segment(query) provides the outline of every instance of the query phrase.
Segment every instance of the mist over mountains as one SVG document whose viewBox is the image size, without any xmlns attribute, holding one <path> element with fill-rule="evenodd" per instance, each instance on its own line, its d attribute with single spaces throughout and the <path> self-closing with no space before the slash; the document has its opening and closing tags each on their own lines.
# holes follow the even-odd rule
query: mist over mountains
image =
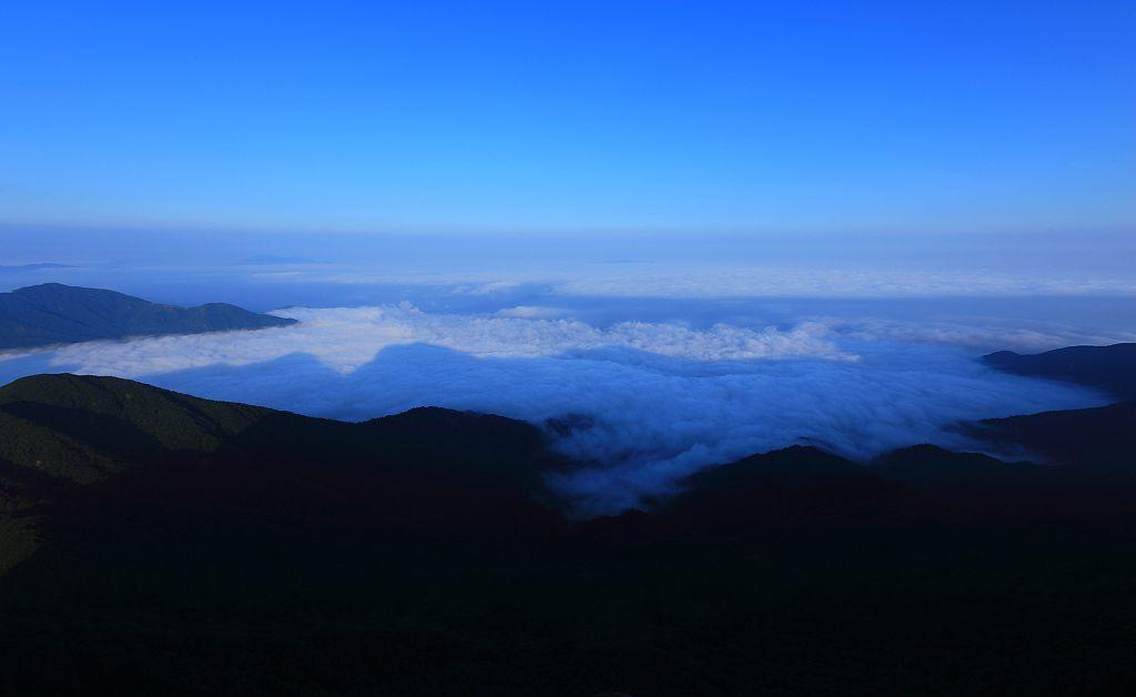
<svg viewBox="0 0 1136 697">
<path fill-rule="evenodd" d="M 970 423 L 978 442 L 1029 449 L 1033 462 L 919 445 L 858 463 L 822 448 L 795 446 L 724 462 L 682 479 L 680 489 L 643 510 L 579 521 L 540 474 L 573 467 L 549 447 L 550 431 L 499 416 L 428 408 L 359 423 L 330 421 L 240 404 L 207 401 L 116 378 L 42 374 L 0 388 L 0 660 L 7 689 L 69 691 L 77 681 L 109 680 L 148 692 L 213 695 L 235 681 L 245 694 L 324 693 L 395 689 L 401 694 L 462 694 L 470 680 L 494 693 L 597 694 L 616 686 L 644 694 L 680 697 L 709 680 L 731 691 L 790 683 L 812 694 L 840 694 L 851 677 L 883 694 L 930 690 L 990 693 L 1073 684 L 1077 693 L 1124 694 L 1136 679 L 1122 655 L 1131 621 L 1129 546 L 1136 530 L 1136 476 L 1131 403 Z M 943 642 L 917 640 L 933 629 L 966 639 L 967 673 L 944 663 Z M 899 650 L 912 670 L 896 673 L 888 657 Z M 579 418 L 561 420 L 552 431 L 588 426 Z M 1023 660 L 1006 667 L 1006 652 Z"/>
<path fill-rule="evenodd" d="M 425 405 L 494 413 L 540 425 L 568 416 L 584 415 L 588 424 L 556 433 L 556 450 L 582 464 L 575 471 L 553 477 L 553 484 L 590 514 L 617 512 L 674 492 L 683 478 L 714 463 L 796 444 L 812 444 L 861 460 L 904 446 L 930 441 L 948 447 L 974 446 L 954 425 L 963 421 L 1105 404 L 1106 397 L 1087 388 L 1010 375 L 979 363 L 971 334 L 919 324 L 881 323 L 854 318 L 790 319 L 767 325 L 754 318 L 698 323 L 663 316 L 653 321 L 612 321 L 602 324 L 565 306 L 544 311 L 428 312 L 406 302 L 391 306 L 344 308 L 285 308 L 257 321 L 292 324 L 252 330 L 135 338 L 127 341 L 83 342 L 44 351 L 7 354 L 0 362 L 1 378 L 60 371 L 130 378 L 202 397 L 254 404 L 316 416 L 361 421 Z"/>
<path fill-rule="evenodd" d="M 86 232 L 43 246 L 35 236 L 13 237 L 11 266 L 51 259 L 71 266 L 5 269 L 4 290 L 56 282 L 126 292 L 148 309 L 228 301 L 270 324 L 118 328 L 106 338 L 0 351 L 0 692 L 61 694 L 106 684 L 146 694 L 351 694 L 689 697 L 700 694 L 967 694 L 1131 694 L 1136 478 L 1131 469 L 1133 413 L 1124 384 L 1136 331 L 1135 285 L 1123 237 L 1098 246 L 1031 235 L 1010 255 L 1011 237 L 905 242 L 895 236 L 839 244 L 701 239 L 544 240 L 538 246 L 519 238 L 342 239 L 170 234 L 158 245 Z"/>
</svg>

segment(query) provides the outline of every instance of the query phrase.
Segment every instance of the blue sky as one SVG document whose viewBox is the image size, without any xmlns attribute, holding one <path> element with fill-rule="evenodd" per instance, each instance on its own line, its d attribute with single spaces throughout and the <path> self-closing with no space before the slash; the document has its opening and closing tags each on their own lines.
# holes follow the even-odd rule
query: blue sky
<svg viewBox="0 0 1136 697">
<path fill-rule="evenodd" d="M 272 229 L 581 231 L 630 228 L 752 231 L 814 229 L 959 230 L 1129 228 L 1136 215 L 1136 3 L 1103 2 L 817 3 L 464 3 L 3 3 L 0 16 L 0 222 L 82 225 L 209 226 Z"/>
</svg>

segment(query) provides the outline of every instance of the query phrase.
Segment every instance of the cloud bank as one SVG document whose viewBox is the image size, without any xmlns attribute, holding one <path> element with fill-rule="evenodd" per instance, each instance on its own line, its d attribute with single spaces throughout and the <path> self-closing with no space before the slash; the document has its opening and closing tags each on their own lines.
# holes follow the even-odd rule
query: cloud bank
<svg viewBox="0 0 1136 697">
<path fill-rule="evenodd" d="M 53 364 L 73 366 L 86 373 L 128 376 L 168 372 L 217 364 L 235 366 L 270 360 L 294 353 L 306 353 L 344 375 L 359 368 L 387 346 L 418 343 L 452 349 L 476 357 L 531 358 L 577 353 L 597 349 L 631 349 L 667 357 L 701 361 L 802 358 L 806 357 L 845 361 L 857 358 L 837 348 L 826 336 L 826 326 L 808 322 L 785 331 L 775 327 L 743 328 L 722 324 L 700 331 L 675 323 L 621 322 L 603 330 L 578 320 L 535 318 L 530 308 L 515 308 L 516 312 L 486 316 L 425 313 L 405 302 L 397 306 L 323 309 L 291 308 L 273 313 L 301 321 L 288 331 L 268 330 L 143 338 L 125 342 L 92 342 L 62 347 L 53 353 Z"/>
<path fill-rule="evenodd" d="M 299 325 L 265 330 L 76 344 L 55 350 L 10 355 L 0 361 L 0 378 L 50 370 L 122 376 L 205 397 L 254 403 L 318 416 L 362 420 L 426 404 L 493 412 L 538 423 L 571 415 L 583 416 L 557 432 L 557 447 L 586 464 L 580 470 L 556 476 L 550 481 L 588 513 L 613 512 L 673 491 L 682 477 L 701 468 L 757 452 L 807 441 L 853 456 L 867 457 L 884 450 L 927 440 L 957 446 L 960 438 L 945 427 L 955 421 L 1104 403 L 1103 397 L 1089 391 L 990 371 L 973 359 L 974 350 L 956 345 L 966 329 L 841 321 L 802 321 L 780 326 L 742 326 L 723 322 L 700 328 L 677 322 L 619 322 L 603 328 L 535 306 L 483 314 L 427 313 L 405 303 L 393 306 L 331 309 L 291 308 L 276 313 L 301 320 Z"/>
<path fill-rule="evenodd" d="M 802 298 L 887 298 L 1136 295 L 1136 280 L 1131 273 L 1080 273 L 1067 269 L 1053 270 L 993 268 L 965 263 L 952 268 L 896 263 L 893 268 L 882 268 L 876 263 L 862 265 L 810 263 L 801 264 L 711 263 L 632 261 L 617 265 L 597 263 L 544 263 L 513 270 L 506 268 L 455 268 L 444 271 L 409 272 L 404 269 L 367 266 L 264 272 L 255 275 L 262 280 L 292 281 L 298 278 L 340 284 L 406 283 L 451 286 L 456 293 L 487 296 L 530 284 L 546 286 L 553 294 L 567 297 L 606 298 L 742 298 L 765 297 Z"/>
</svg>

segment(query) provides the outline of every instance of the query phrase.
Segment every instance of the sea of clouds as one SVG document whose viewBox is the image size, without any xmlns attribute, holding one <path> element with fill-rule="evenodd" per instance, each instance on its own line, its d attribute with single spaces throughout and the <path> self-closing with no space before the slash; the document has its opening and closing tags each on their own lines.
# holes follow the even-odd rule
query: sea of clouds
<svg viewBox="0 0 1136 697">
<path fill-rule="evenodd" d="M 973 446 L 950 427 L 960 421 L 1105 403 L 1104 395 L 1075 387 L 997 373 L 976 360 L 979 347 L 1042 349 L 1085 340 L 1101 342 L 1130 338 L 1122 333 L 1090 335 L 1051 324 L 907 320 L 817 315 L 765 323 L 753 317 L 728 321 L 667 319 L 594 321 L 581 306 L 514 305 L 478 312 L 425 311 L 407 301 L 383 306 L 281 309 L 274 313 L 300 320 L 297 325 L 273 329 L 85 343 L 0 356 L 0 382 L 26 374 L 63 371 L 126 377 L 203 397 L 253 403 L 322 417 L 363 420 L 427 404 L 489 412 L 547 425 L 558 449 L 582 463 L 578 470 L 549 479 L 585 513 L 611 513 L 675 491 L 684 476 L 707 466 L 796 443 L 812 443 L 859 459 L 922 441 L 957 447 Z"/>
<path fill-rule="evenodd" d="M 1033 352 L 1069 345 L 1136 341 L 1136 268 L 1131 263 L 1135 235 L 1117 233 L 948 235 L 908 234 L 759 235 L 659 234 L 592 235 L 333 235 L 110 231 L 6 230 L 8 263 L 34 263 L 0 270 L 0 291 L 48 281 L 119 290 L 159 302 L 183 305 L 223 301 L 300 320 L 295 326 L 257 331 L 98 342 L 0 355 L 0 383 L 32 373 L 68 371 L 121 376 L 200 396 L 252 403 L 319 416 L 359 421 L 424 405 L 493 412 L 545 426 L 559 448 L 582 465 L 549 481 L 587 513 L 613 512 L 675 491 L 685 476 L 704 467 L 796 443 L 812 443 L 859 459 L 920 441 L 972 448 L 952 426 L 960 421 L 1101 404 L 1108 398 L 1091 390 L 998 373 L 977 360 L 985 352 L 1004 349 Z"/>
</svg>

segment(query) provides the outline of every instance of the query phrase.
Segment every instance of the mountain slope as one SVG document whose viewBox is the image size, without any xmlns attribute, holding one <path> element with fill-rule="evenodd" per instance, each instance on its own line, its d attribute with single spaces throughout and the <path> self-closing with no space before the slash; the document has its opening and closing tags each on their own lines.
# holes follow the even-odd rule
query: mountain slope
<svg viewBox="0 0 1136 697">
<path fill-rule="evenodd" d="M 290 462 L 306 462 L 316 472 L 328 470 L 322 463 L 363 464 L 385 470 L 401 470 L 434 476 L 453 476 L 473 479 L 535 482 L 523 465 L 533 461 L 551 465 L 558 460 L 545 452 L 545 435 L 529 424 L 499 416 L 426 407 L 357 424 L 309 417 L 262 407 L 202 399 L 120 378 L 63 374 L 26 376 L 0 388 L 0 460 L 52 478 L 75 484 L 89 484 L 138 465 L 152 465 L 167 457 L 220 458 L 271 457 Z M 92 471 L 106 469 L 100 476 Z"/>
<path fill-rule="evenodd" d="M 661 508 L 660 514 L 669 533 L 726 536 L 747 535 L 766 530 L 819 527 L 848 529 L 903 514 L 905 498 L 895 485 L 878 477 L 864 466 L 811 446 L 793 446 L 785 449 L 752 456 L 697 473 L 686 480 L 687 489 Z"/>
<path fill-rule="evenodd" d="M 984 362 L 1003 371 L 1023 375 L 1067 381 L 1103 389 L 1123 400 L 1136 400 L 1136 343 L 1123 343 L 1107 346 L 1077 346 L 1063 348 L 1039 354 L 1024 355 L 1008 351 L 992 353 L 983 357 Z"/>
<path fill-rule="evenodd" d="M 806 694 L 908 694 L 1132 694 L 1136 672 L 1129 660 L 1136 624 L 1132 579 L 1136 577 L 1136 483 L 1069 476 L 1030 485 L 1039 469 L 925 446 L 892 453 L 869 467 L 811 447 L 795 447 L 742 459 L 691 477 L 688 491 L 648 512 L 573 524 L 542 503 L 539 472 L 563 464 L 547 452 L 542 431 L 505 418 L 428 407 L 362 423 L 344 423 L 181 395 L 121 379 L 43 374 L 0 387 L 0 445 L 13 436 L 22 444 L 0 458 L 0 694 L 81 694 L 95 687 L 131 694 L 587 695 Z"/>
<path fill-rule="evenodd" d="M 1046 412 L 1028 415 L 985 420 L 973 425 L 973 434 L 1004 449 L 1023 449 L 1027 453 L 1036 453 L 1061 466 L 1082 471 L 1112 472 L 1136 477 L 1136 403 L 1127 402 L 1095 408 Z"/>
<path fill-rule="evenodd" d="M 1028 462 L 1008 462 L 980 453 L 950 451 L 930 444 L 922 444 L 885 453 L 874 460 L 871 464 L 872 471 L 883 478 L 923 489 L 1012 485 L 1031 482 L 1041 476 L 1043 469 L 1038 465 Z"/>
<path fill-rule="evenodd" d="M 0 387 L 0 429 L 5 437 L 0 440 L 0 459 L 73 483 L 88 483 L 104 478 L 106 474 L 142 458 L 178 451 L 211 452 L 260 420 L 291 416 L 263 408 L 198 399 L 118 378 L 61 374 L 29 376 Z"/>
<path fill-rule="evenodd" d="M 288 326 L 296 320 L 253 313 L 232 305 L 216 303 L 187 308 L 158 304 L 109 290 L 73 287 L 55 283 L 47 283 L 0 294 L 0 349 L 27 347 L 144 335 L 182 334 Z"/>
<path fill-rule="evenodd" d="M 545 451 L 543 434 L 531 425 L 495 416 L 425 408 L 364 423 L 336 422 L 246 405 L 199 399 L 119 378 L 59 374 L 30 376 L 0 388 L 0 535 L 18 536 L 24 548 L 29 527 L 15 514 L 30 510 L 49 524 L 43 529 L 83 536 L 126 519 L 163 520 L 176 513 L 180 520 L 231 520 L 234 529 L 276 520 L 277 534 L 310 537 L 327 528 L 446 534 L 509 528 L 516 521 L 527 521 L 527 530 L 542 531 L 558 516 L 535 500 L 543 496 L 541 471 L 557 461 Z M 121 540 L 141 531 L 119 530 Z"/>
</svg>

